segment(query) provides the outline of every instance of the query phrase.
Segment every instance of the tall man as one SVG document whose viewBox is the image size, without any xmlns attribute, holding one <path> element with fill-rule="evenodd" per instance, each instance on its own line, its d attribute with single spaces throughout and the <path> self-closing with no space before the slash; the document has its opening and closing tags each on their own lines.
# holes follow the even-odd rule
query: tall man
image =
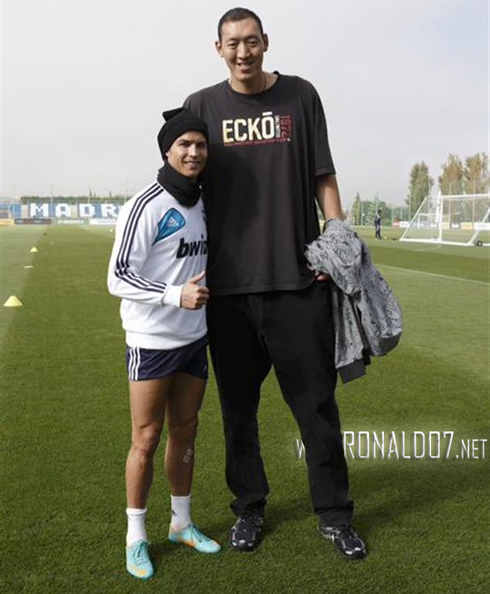
<svg viewBox="0 0 490 594">
<path fill-rule="evenodd" d="M 233 549 L 249 552 L 258 546 L 263 525 L 266 498 L 269 490 L 260 451 L 257 416 L 261 385 L 273 365 L 283 394 L 298 424 L 305 447 L 313 506 L 320 519 L 320 530 L 347 559 L 362 558 L 366 553 L 364 544 L 351 527 L 353 504 L 348 495 L 348 479 L 335 396 L 334 338 L 328 284 L 308 267 L 303 255 L 306 244 L 320 235 L 315 198 L 327 219 L 341 217 L 340 199 L 327 136 L 326 121 L 319 96 L 310 83 L 298 77 L 263 71 L 262 64 L 269 42 L 258 16 L 250 10 L 239 8 L 228 11 L 219 21 L 216 48 L 229 70 L 229 79 L 193 94 L 184 105 L 205 120 L 209 129 L 210 152 L 204 191 L 209 235 L 208 285 L 212 294 L 207 311 L 211 353 L 220 393 L 226 441 L 226 474 L 228 485 L 236 497 L 231 506 L 238 518 L 229 535 Z"/>
</svg>

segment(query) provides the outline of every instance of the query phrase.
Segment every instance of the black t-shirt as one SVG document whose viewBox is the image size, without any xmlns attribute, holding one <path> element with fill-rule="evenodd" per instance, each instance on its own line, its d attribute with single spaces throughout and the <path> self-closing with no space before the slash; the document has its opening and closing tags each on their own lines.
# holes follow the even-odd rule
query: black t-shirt
<svg viewBox="0 0 490 594">
<path fill-rule="evenodd" d="M 300 77 L 279 75 L 274 85 L 262 93 L 250 95 L 234 92 L 226 81 L 192 94 L 185 102 L 185 106 L 208 123 L 209 131 L 209 158 L 204 180 L 204 199 L 208 221 L 209 251 L 207 283 L 214 294 L 231 294 L 303 289 L 311 284 L 313 276 L 308 269 L 303 255 L 305 246 L 320 234 L 315 199 L 315 176 L 335 173 L 329 147 L 325 116 L 319 96 L 312 85 Z"/>
</svg>

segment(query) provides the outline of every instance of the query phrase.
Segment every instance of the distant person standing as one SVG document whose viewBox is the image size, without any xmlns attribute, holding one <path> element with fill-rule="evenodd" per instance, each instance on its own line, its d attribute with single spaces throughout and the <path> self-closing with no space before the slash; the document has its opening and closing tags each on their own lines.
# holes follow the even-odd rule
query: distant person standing
<svg viewBox="0 0 490 594">
<path fill-rule="evenodd" d="M 382 239 L 381 235 L 381 231 L 382 211 L 378 210 L 376 214 L 374 219 L 375 233 L 375 239 Z"/>
</svg>

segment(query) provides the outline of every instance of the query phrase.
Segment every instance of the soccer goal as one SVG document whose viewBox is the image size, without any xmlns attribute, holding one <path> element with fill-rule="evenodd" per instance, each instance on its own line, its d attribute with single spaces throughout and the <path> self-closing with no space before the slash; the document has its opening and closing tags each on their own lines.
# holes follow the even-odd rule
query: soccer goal
<svg viewBox="0 0 490 594">
<path fill-rule="evenodd" d="M 464 246 L 479 245 L 490 246 L 490 194 L 481 194 L 469 195 L 464 194 L 460 195 L 449 195 L 427 196 L 417 211 L 399 241 L 407 241 Z"/>
</svg>

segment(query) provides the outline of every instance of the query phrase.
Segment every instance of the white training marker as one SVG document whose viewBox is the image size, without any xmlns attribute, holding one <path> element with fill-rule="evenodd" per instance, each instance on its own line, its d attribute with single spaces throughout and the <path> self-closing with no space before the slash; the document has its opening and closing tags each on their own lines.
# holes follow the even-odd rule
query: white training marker
<svg viewBox="0 0 490 594">
<path fill-rule="evenodd" d="M 10 296 L 7 300 L 3 305 L 5 307 L 19 307 L 23 306 L 23 303 L 15 296 Z"/>
<path fill-rule="evenodd" d="M 25 264 L 24 269 L 31 269 L 35 267 L 32 265 L 26 265 Z"/>
</svg>

